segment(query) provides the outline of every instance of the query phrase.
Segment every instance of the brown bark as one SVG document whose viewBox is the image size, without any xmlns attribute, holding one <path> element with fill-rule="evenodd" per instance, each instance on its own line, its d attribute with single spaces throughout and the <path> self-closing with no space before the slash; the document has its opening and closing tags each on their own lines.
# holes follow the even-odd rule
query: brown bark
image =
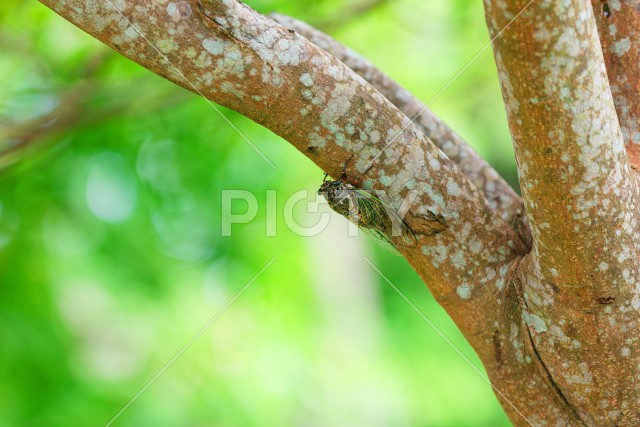
<svg viewBox="0 0 640 427">
<path fill-rule="evenodd" d="M 640 22 L 640 3 L 636 0 L 618 0 L 614 1 L 600 0 L 592 0 L 593 7 L 608 73 L 608 77 L 623 135 L 627 152 L 631 166 L 636 170 L 640 170 Z"/>
<path fill-rule="evenodd" d="M 241 113 L 282 136 L 332 176 L 339 176 L 347 159 L 353 156 L 346 173 L 351 183 L 385 191 L 397 207 L 410 195 L 415 197 L 406 219 L 418 238 L 414 247 L 399 247 L 480 356 L 503 407 L 516 425 L 636 425 L 638 421 L 638 358 L 636 330 L 640 299 L 634 278 L 638 277 L 637 186 L 629 171 L 591 9 L 587 0 L 551 1 L 485 0 L 490 31 L 496 34 L 509 27 L 493 44 L 516 151 L 522 188 L 533 237 L 533 251 L 525 256 L 527 247 L 499 213 L 503 206 L 489 201 L 491 189 L 468 181 L 474 171 L 465 169 L 464 159 L 453 162 L 390 101 L 403 108 L 417 103 L 389 91 L 374 78 L 368 78 L 383 94 L 335 57 L 294 32 L 261 15 L 236 0 L 197 1 L 139 0 L 40 0 L 63 17 L 136 62 L 186 88 Z M 435 118 L 424 127 L 437 139 L 452 138 Z M 531 7 L 515 21 L 511 21 L 527 3 Z M 466 147 L 458 137 L 460 151 L 451 152 L 452 159 Z"/>
<path fill-rule="evenodd" d="M 636 349 L 640 296 L 636 287 L 639 249 L 636 232 L 638 225 L 637 184 L 631 176 L 608 82 L 592 9 L 586 0 L 559 2 L 542 0 L 533 3 L 493 45 L 519 168 L 521 186 L 533 237 L 533 250 L 521 262 L 518 274 L 523 300 L 523 314 L 529 327 L 536 353 L 567 404 L 581 421 L 589 425 L 635 425 L 639 424 L 637 379 L 640 354 Z M 495 34 L 528 4 L 526 0 L 485 0 L 487 19 L 491 33 Z"/>
<path fill-rule="evenodd" d="M 478 189 L 495 211 L 513 227 L 529 248 L 530 245 L 530 232 L 526 221 L 522 199 L 490 165 L 454 131 L 441 120 L 421 102 L 396 82 L 354 51 L 305 23 L 284 15 L 272 14 L 273 19 L 300 34 L 344 63 L 366 80 L 401 111 L 439 148 L 454 162 L 459 169 Z"/>
</svg>

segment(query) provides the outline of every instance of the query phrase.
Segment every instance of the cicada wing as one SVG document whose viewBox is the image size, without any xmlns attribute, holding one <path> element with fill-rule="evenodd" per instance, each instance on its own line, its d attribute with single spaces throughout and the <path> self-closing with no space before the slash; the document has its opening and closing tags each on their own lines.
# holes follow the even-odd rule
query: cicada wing
<svg viewBox="0 0 640 427">
<path fill-rule="evenodd" d="M 376 220 L 378 224 L 383 224 L 385 232 L 390 235 L 387 240 L 406 247 L 413 247 L 418 243 L 415 234 L 409 226 L 399 215 L 393 208 L 390 203 L 386 203 L 376 196 L 365 190 L 358 190 L 358 203 L 363 214 L 361 216 L 368 214 Z"/>
<path fill-rule="evenodd" d="M 417 238 L 414 232 L 404 220 L 399 216 L 397 212 L 390 207 L 388 207 L 387 212 L 391 220 L 392 224 L 392 238 L 397 233 L 399 234 L 398 239 L 398 244 L 407 247 L 414 247 L 417 243 Z"/>
<path fill-rule="evenodd" d="M 385 234 L 378 230 L 361 227 L 358 229 L 364 233 L 364 234 L 368 236 L 380 246 L 386 250 L 396 255 L 402 255 L 396 248 L 389 238 Z"/>
<path fill-rule="evenodd" d="M 361 225 L 366 228 L 377 229 L 381 231 L 385 230 L 388 219 L 384 207 L 379 199 L 370 193 L 364 190 L 354 190 L 354 200 L 357 205 L 357 209 L 360 217 Z"/>
</svg>

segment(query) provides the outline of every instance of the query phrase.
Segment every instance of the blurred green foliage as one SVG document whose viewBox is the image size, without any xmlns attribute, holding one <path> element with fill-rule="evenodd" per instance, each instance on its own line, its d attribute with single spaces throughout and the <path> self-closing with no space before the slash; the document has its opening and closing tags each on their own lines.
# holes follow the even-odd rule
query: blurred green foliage
<svg viewBox="0 0 640 427">
<path fill-rule="evenodd" d="M 220 110 L 278 167 L 274 171 L 207 103 L 112 52 L 35 1 L 4 0 L 0 13 L 0 136 L 0 352 L 0 426 L 105 425 L 183 346 L 275 256 L 277 260 L 114 422 L 116 426 L 448 426 L 509 425 L 487 382 L 362 259 L 366 257 L 421 310 L 472 364 L 483 370 L 475 354 L 405 261 L 374 246 L 364 238 L 348 238 L 345 219 L 334 215 L 329 230 L 311 239 L 295 235 L 282 220 L 286 198 L 300 189 L 315 193 L 324 173 L 284 141 L 232 111 Z M 489 42 L 479 1 L 435 2 L 392 0 L 330 28 L 332 35 L 362 53 L 427 103 Z M 488 49 L 430 107 L 514 182 L 515 170 L 492 56 Z M 248 3 L 265 14 L 273 10 L 326 26 L 355 6 L 353 1 L 256 0 Z M 221 192 L 226 189 L 243 189 L 254 193 L 261 207 L 256 220 L 234 227 L 232 237 L 221 237 Z M 266 237 L 266 190 L 276 190 L 278 236 Z M 297 210 L 302 222 L 312 222 L 313 214 Z"/>
</svg>

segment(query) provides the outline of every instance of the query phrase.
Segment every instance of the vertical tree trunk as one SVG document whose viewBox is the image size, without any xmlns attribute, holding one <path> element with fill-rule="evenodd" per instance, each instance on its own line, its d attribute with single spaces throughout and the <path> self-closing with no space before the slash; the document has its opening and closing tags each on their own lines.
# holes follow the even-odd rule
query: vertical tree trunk
<svg viewBox="0 0 640 427">
<path fill-rule="evenodd" d="M 609 81 L 631 166 L 636 170 L 640 170 L 640 22 L 640 3 L 636 0 L 620 0 L 614 1 L 592 0 L 593 7 L 608 73 Z"/>
<path fill-rule="evenodd" d="M 521 262 L 518 275 L 523 301 L 523 312 L 537 354 L 561 396 L 581 420 L 588 425 L 635 425 L 640 422 L 638 411 L 640 392 L 637 386 L 640 353 L 637 349 L 638 311 L 640 303 L 636 280 L 638 273 L 638 186 L 629 169 L 592 10 L 587 0 L 553 1 L 485 0 L 488 26 L 493 35 L 513 20 L 508 30 L 494 41 L 494 51 L 520 174 L 520 180 L 533 238 L 533 249 Z"/>
</svg>

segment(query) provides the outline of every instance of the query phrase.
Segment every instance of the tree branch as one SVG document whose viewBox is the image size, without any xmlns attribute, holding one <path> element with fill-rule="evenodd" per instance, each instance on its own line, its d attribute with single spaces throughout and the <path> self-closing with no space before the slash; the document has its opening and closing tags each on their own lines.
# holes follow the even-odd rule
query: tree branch
<svg viewBox="0 0 640 427">
<path fill-rule="evenodd" d="M 640 10 L 637 0 L 620 0 L 616 1 L 592 0 L 595 15 L 607 69 L 611 89 L 631 166 L 636 170 L 640 170 L 640 21 Z"/>
<path fill-rule="evenodd" d="M 270 16 L 278 22 L 300 34 L 344 63 L 366 80 L 408 117 L 439 148 L 453 161 L 460 170 L 474 185 L 486 199 L 491 207 L 504 219 L 513 226 L 525 244 L 530 248 L 530 233 L 526 219 L 522 200 L 488 163 L 459 136 L 414 96 L 368 61 L 349 48 L 341 44 L 329 36 L 305 23 L 284 15 L 275 13 Z"/>
<path fill-rule="evenodd" d="M 352 21 L 357 18 L 370 12 L 390 2 L 390 0 L 364 0 L 346 10 L 342 10 L 339 14 L 325 18 L 321 21 L 314 21 L 314 25 L 318 28 L 321 28 L 326 30 L 333 29 L 340 27 Z"/>
<path fill-rule="evenodd" d="M 8 169 L 31 157 L 43 147 L 59 136 L 87 126 L 106 121 L 114 117 L 130 114 L 147 113 L 174 106 L 186 99 L 186 93 L 173 91 L 169 97 L 165 91 L 158 91 L 156 87 L 148 88 L 144 81 L 133 81 L 105 96 L 100 92 L 101 87 L 92 78 L 80 79 L 73 87 L 60 92 L 57 97 L 58 106 L 46 114 L 24 122 L 12 122 L 2 123 L 0 130 L 0 174 L 6 173 Z M 125 94 L 137 93 L 136 100 L 129 99 Z"/>
<path fill-rule="evenodd" d="M 396 207 L 409 195 L 414 199 L 406 220 L 418 237 L 416 246 L 399 248 L 429 287 L 437 300 L 448 312 L 481 358 L 501 402 L 515 423 L 524 425 L 549 418 L 565 424 L 575 424 L 575 417 L 549 371 L 545 370 L 535 335 L 526 325 L 521 312 L 532 300 L 515 274 L 525 247 L 509 225 L 488 205 L 486 200 L 452 162 L 387 99 L 340 61 L 302 37 L 234 0 L 199 1 L 139 0 L 100 1 L 96 0 L 40 0 L 76 25 L 148 69 L 186 88 L 245 115 L 285 138 L 324 170 L 337 177 L 351 156 L 347 174 L 352 183 L 363 182 L 368 187 L 385 191 Z M 434 233 L 434 219 L 447 227 Z"/>
<path fill-rule="evenodd" d="M 492 35 L 496 35 L 511 22 L 507 31 L 494 41 L 494 51 L 518 163 L 521 186 L 533 237 L 533 251 L 521 261 L 518 274 L 522 289 L 523 312 L 536 352 L 551 380 L 578 417 L 588 425 L 636 425 L 638 421 L 635 410 L 640 394 L 632 378 L 636 378 L 639 355 L 628 346 L 637 342 L 638 312 L 640 301 L 635 279 L 640 275 L 637 262 L 640 251 L 637 234 L 638 227 L 637 184 L 631 176 L 608 82 L 591 6 L 587 0 L 553 1 L 503 0 L 485 0 L 487 20 Z"/>
<path fill-rule="evenodd" d="M 392 202 L 398 207 L 410 192 L 416 199 L 406 218 L 420 242 L 414 248 L 400 248 L 424 279 L 428 278 L 433 292 L 450 310 L 464 303 L 465 309 L 453 315 L 464 330 L 474 332 L 489 314 L 485 312 L 485 304 L 494 297 L 483 284 L 498 276 L 501 268 L 523 250 L 519 240 L 505 222 L 491 211 L 485 201 L 450 161 L 387 100 L 341 62 L 298 35 L 237 1 L 191 2 L 171 3 L 167 1 L 136 0 L 123 3 L 124 9 L 116 12 L 108 2 L 42 0 L 45 4 L 86 31 L 152 71 L 212 100 L 240 112 L 285 138 L 332 176 L 339 176 L 349 156 L 355 155 L 347 172 L 351 180 L 359 179 L 373 188 L 386 191 Z M 432 234 L 434 217 L 444 218 L 446 229 L 438 234 Z"/>
</svg>

